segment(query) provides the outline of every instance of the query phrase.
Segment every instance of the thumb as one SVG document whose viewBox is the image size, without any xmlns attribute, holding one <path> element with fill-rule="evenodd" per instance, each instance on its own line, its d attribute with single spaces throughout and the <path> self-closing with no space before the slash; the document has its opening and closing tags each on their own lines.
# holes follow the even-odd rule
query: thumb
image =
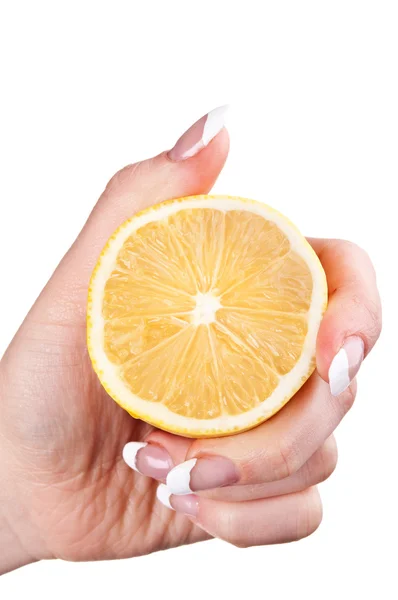
<svg viewBox="0 0 398 600">
<path fill-rule="evenodd" d="M 224 128 L 226 107 L 219 107 L 202 117 L 183 134 L 172 149 L 155 157 L 126 167 L 113 176 L 97 203 L 77 239 L 59 266 L 52 279 L 62 280 L 62 287 L 69 287 L 69 292 L 80 290 L 85 298 L 87 287 L 92 270 L 105 243 L 119 225 L 135 213 L 147 207 L 165 200 L 190 195 L 207 193 L 213 186 L 226 160 L 229 146 L 229 136 Z M 73 289 L 68 286 L 68 278 Z"/>
</svg>

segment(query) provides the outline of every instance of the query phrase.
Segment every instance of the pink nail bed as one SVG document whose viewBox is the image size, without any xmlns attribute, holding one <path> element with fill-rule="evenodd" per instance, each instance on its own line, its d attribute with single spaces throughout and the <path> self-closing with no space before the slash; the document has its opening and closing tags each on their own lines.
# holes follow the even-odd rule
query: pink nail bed
<svg viewBox="0 0 398 600">
<path fill-rule="evenodd" d="M 173 466 L 172 460 L 168 452 L 162 447 L 152 443 L 138 442 L 131 442 L 125 445 L 123 452 L 123 457 L 126 463 L 133 469 L 146 476 L 159 480 L 164 480 Z"/>
<path fill-rule="evenodd" d="M 193 458 L 178 465 L 171 470 L 167 476 L 166 482 L 168 487 L 173 494 L 180 495 L 184 495 L 194 491 L 204 490 L 231 485 L 237 482 L 239 478 L 239 472 L 235 465 L 230 459 L 219 456 L 209 457 Z"/>
<path fill-rule="evenodd" d="M 199 500 L 197 496 L 190 494 L 191 495 L 180 496 L 176 496 L 172 495 L 170 498 L 170 503 L 176 512 L 182 513 L 189 516 L 196 517 L 198 513 L 199 507 Z"/>
</svg>

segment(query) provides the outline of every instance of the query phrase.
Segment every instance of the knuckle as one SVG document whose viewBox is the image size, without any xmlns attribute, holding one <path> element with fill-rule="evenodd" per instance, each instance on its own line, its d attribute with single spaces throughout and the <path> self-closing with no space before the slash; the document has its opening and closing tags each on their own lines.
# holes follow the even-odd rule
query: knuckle
<svg viewBox="0 0 398 600">
<path fill-rule="evenodd" d="M 370 259 L 366 251 L 356 243 L 346 239 L 340 238 L 335 238 L 330 240 L 326 247 L 330 251 L 339 255 L 353 255 L 357 256 L 362 255 L 370 262 Z"/>
<path fill-rule="evenodd" d="M 139 171 L 142 163 L 134 163 L 136 164 L 131 164 L 124 167 L 115 173 L 111 178 L 106 186 L 105 194 L 113 193 L 113 192 L 122 188 L 127 184 L 131 183 L 136 178 Z"/>
<path fill-rule="evenodd" d="M 352 301 L 356 308 L 362 312 L 367 334 L 371 341 L 372 345 L 376 341 L 380 334 L 382 326 L 382 315 L 380 299 L 376 290 L 376 292 L 373 300 L 360 293 L 354 294 Z M 336 244 L 340 245 L 345 254 L 352 255 L 353 261 L 361 264 L 361 269 L 358 270 L 358 273 L 351 283 L 357 285 L 362 279 L 363 266 L 365 267 L 366 277 L 368 282 L 370 272 L 375 282 L 376 280 L 376 273 L 371 259 L 367 251 L 360 246 L 350 241 L 344 240 L 336 240 Z"/>
<path fill-rule="evenodd" d="M 298 453 L 292 440 L 285 438 L 280 441 L 277 448 L 270 457 L 269 462 L 273 477 L 273 480 L 282 480 L 294 474 L 301 466 Z"/>
<path fill-rule="evenodd" d="M 339 409 L 342 414 L 341 415 L 343 418 L 347 414 L 352 407 L 354 403 L 356 395 L 356 384 L 352 382 L 347 389 L 342 393 L 336 397 L 336 399 L 339 405 Z"/>
<path fill-rule="evenodd" d="M 347 247 L 351 249 L 364 255 L 364 256 L 368 256 L 367 253 L 361 246 L 354 242 L 350 240 L 345 240 L 344 238 L 343 242 L 345 245 Z"/>
<path fill-rule="evenodd" d="M 372 261 L 368 252 L 361 246 L 353 242 L 347 242 L 346 240 L 346 243 L 349 247 L 356 255 L 361 257 L 363 261 L 372 272 L 374 276 L 375 274 L 375 270 Z"/>
<path fill-rule="evenodd" d="M 245 548 L 250 546 L 249 540 L 251 539 L 250 532 L 247 531 L 247 527 L 243 527 L 233 511 L 228 511 L 223 514 L 219 523 L 219 537 L 233 546 L 240 548 Z"/>
<path fill-rule="evenodd" d="M 325 443 L 322 448 L 320 452 L 320 468 L 319 477 L 317 483 L 321 483 L 327 479 L 332 475 L 336 468 L 338 460 L 338 454 L 337 445 L 335 440 L 332 435 Z"/>
<path fill-rule="evenodd" d="M 295 538 L 297 541 L 306 537 L 307 537 L 315 532 L 321 524 L 323 515 L 322 504 L 317 488 L 310 488 L 302 493 L 302 500 L 300 508 L 298 509 L 296 533 Z"/>
<path fill-rule="evenodd" d="M 354 254 L 356 257 L 360 257 L 367 262 L 374 272 L 374 268 L 371 259 L 367 251 L 361 246 L 356 243 L 349 240 L 342 239 L 335 240 L 336 245 L 341 247 L 341 249 L 348 253 Z"/>
<path fill-rule="evenodd" d="M 374 344 L 380 335 L 382 327 L 382 313 L 380 301 L 378 297 L 372 300 L 362 292 L 353 294 L 351 301 L 351 307 L 355 312 L 365 336 L 365 345 L 369 346 Z"/>
<path fill-rule="evenodd" d="M 374 343 L 378 338 L 381 332 L 382 326 L 382 319 L 381 308 L 379 303 L 373 302 L 369 302 L 369 300 L 364 304 L 368 325 L 368 334 L 371 339 Z"/>
</svg>

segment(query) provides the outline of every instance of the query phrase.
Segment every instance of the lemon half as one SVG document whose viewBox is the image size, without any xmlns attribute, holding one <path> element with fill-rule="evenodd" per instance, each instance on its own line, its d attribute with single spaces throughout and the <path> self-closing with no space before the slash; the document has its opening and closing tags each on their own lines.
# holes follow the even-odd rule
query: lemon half
<svg viewBox="0 0 398 600">
<path fill-rule="evenodd" d="M 318 257 L 305 239 L 288 219 L 265 204 L 237 197 L 223 196 L 193 196 L 161 203 L 134 216 L 119 227 L 103 249 L 90 281 L 88 305 L 88 347 L 93 366 L 103 386 L 112 398 L 133 416 L 165 430 L 189 437 L 208 437 L 228 435 L 251 428 L 272 416 L 294 395 L 314 370 L 316 337 L 327 302 L 326 278 Z"/>
</svg>

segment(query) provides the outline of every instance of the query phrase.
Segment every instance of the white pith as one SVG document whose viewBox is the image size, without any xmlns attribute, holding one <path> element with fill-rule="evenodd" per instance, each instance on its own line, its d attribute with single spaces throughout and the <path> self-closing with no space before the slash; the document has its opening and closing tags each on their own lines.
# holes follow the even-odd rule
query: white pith
<svg viewBox="0 0 398 600">
<path fill-rule="evenodd" d="M 193 325 L 199 325 L 201 324 L 208 325 L 216 320 L 216 313 L 219 308 L 221 308 L 221 303 L 217 297 L 210 293 L 205 294 L 198 292 L 195 299 L 196 301 L 196 306 L 192 313 L 192 321 L 191 321 Z"/>
</svg>

